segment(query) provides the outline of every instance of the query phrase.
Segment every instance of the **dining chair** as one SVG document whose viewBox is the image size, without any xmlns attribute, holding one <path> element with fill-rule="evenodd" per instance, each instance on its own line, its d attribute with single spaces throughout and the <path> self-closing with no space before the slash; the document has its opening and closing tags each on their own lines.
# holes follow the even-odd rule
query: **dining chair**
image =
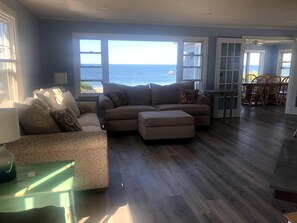
<svg viewBox="0 0 297 223">
<path fill-rule="evenodd" d="M 247 103 L 248 104 L 250 104 L 250 100 L 251 94 L 252 89 L 250 85 L 245 85 L 247 86 L 242 86 L 241 99 L 241 104 L 243 105 Z M 252 80 L 257 77 L 255 74 L 247 74 L 243 80 L 243 84 L 244 82 L 247 83 L 251 83 Z"/>
<path fill-rule="evenodd" d="M 286 102 L 286 100 L 288 88 L 289 77 L 284 77 L 280 84 L 279 90 L 275 93 L 277 94 L 278 105 L 284 105 Z"/>
<path fill-rule="evenodd" d="M 267 80 L 267 86 L 265 90 L 265 104 L 274 104 L 278 105 L 278 96 L 277 92 L 278 92 L 281 86 L 281 77 L 274 75 L 272 76 L 270 76 Z"/>
<path fill-rule="evenodd" d="M 259 76 L 255 78 L 254 78 L 251 83 L 252 88 L 251 91 L 251 97 L 249 105 L 251 106 L 252 102 L 254 102 L 256 106 L 260 101 L 263 104 L 261 105 L 265 105 L 265 91 L 267 82 L 267 78 L 264 76 Z"/>
</svg>

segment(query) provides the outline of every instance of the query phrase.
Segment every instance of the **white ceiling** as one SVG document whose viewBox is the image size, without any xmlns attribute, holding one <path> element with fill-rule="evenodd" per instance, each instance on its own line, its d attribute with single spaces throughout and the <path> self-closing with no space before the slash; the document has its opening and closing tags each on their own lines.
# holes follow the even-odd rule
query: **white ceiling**
<svg viewBox="0 0 297 223">
<path fill-rule="evenodd" d="M 273 28 L 284 28 L 297 29 L 297 0 L 18 0 L 36 15 L 41 18 L 56 19 L 79 20 L 88 20 L 112 22 L 123 22 L 132 23 L 186 25 L 193 26 L 229 26 L 250 27 Z"/>
</svg>

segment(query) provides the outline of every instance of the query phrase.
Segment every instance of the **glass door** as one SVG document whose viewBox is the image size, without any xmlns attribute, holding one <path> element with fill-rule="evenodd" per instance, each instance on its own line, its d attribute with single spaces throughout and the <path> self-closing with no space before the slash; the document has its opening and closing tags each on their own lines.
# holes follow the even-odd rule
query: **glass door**
<svg viewBox="0 0 297 223">
<path fill-rule="evenodd" d="M 233 97 L 232 102 L 229 97 L 226 102 L 226 107 L 227 109 L 226 114 L 228 115 L 230 111 L 230 107 L 232 109 L 233 117 L 239 117 L 240 113 L 241 88 L 242 82 L 242 62 L 243 60 L 242 39 L 230 38 L 218 38 L 217 43 L 216 61 L 215 84 L 215 90 L 232 90 L 238 92 L 237 97 Z M 214 100 L 214 117 L 219 118 L 223 116 L 224 104 L 224 97 L 216 97 Z"/>
</svg>

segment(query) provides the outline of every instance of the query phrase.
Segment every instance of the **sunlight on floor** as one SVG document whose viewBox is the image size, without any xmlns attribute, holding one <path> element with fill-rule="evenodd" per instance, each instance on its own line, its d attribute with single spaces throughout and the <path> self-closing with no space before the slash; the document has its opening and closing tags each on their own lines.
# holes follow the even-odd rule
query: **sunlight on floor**
<svg viewBox="0 0 297 223">
<path fill-rule="evenodd" d="M 98 223 L 133 223 L 132 217 L 130 211 L 129 205 L 127 204 L 124 206 L 122 206 L 117 209 L 116 212 L 110 215 L 106 215 L 105 217 L 100 220 L 98 218 Z M 93 222 L 97 222 L 93 220 L 92 217 L 88 216 L 89 217 L 84 217 L 77 222 L 80 223 L 88 223 L 90 219 Z"/>
</svg>

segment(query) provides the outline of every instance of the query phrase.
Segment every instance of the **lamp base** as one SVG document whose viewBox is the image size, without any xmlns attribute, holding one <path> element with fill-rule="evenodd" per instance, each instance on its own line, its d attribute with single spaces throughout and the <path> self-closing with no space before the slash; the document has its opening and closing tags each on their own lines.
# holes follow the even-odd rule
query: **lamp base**
<svg viewBox="0 0 297 223">
<path fill-rule="evenodd" d="M 8 182 L 15 179 L 16 178 L 16 174 L 15 159 L 14 155 L 7 150 L 4 144 L 2 145 L 0 145 L 0 183 Z"/>
</svg>

